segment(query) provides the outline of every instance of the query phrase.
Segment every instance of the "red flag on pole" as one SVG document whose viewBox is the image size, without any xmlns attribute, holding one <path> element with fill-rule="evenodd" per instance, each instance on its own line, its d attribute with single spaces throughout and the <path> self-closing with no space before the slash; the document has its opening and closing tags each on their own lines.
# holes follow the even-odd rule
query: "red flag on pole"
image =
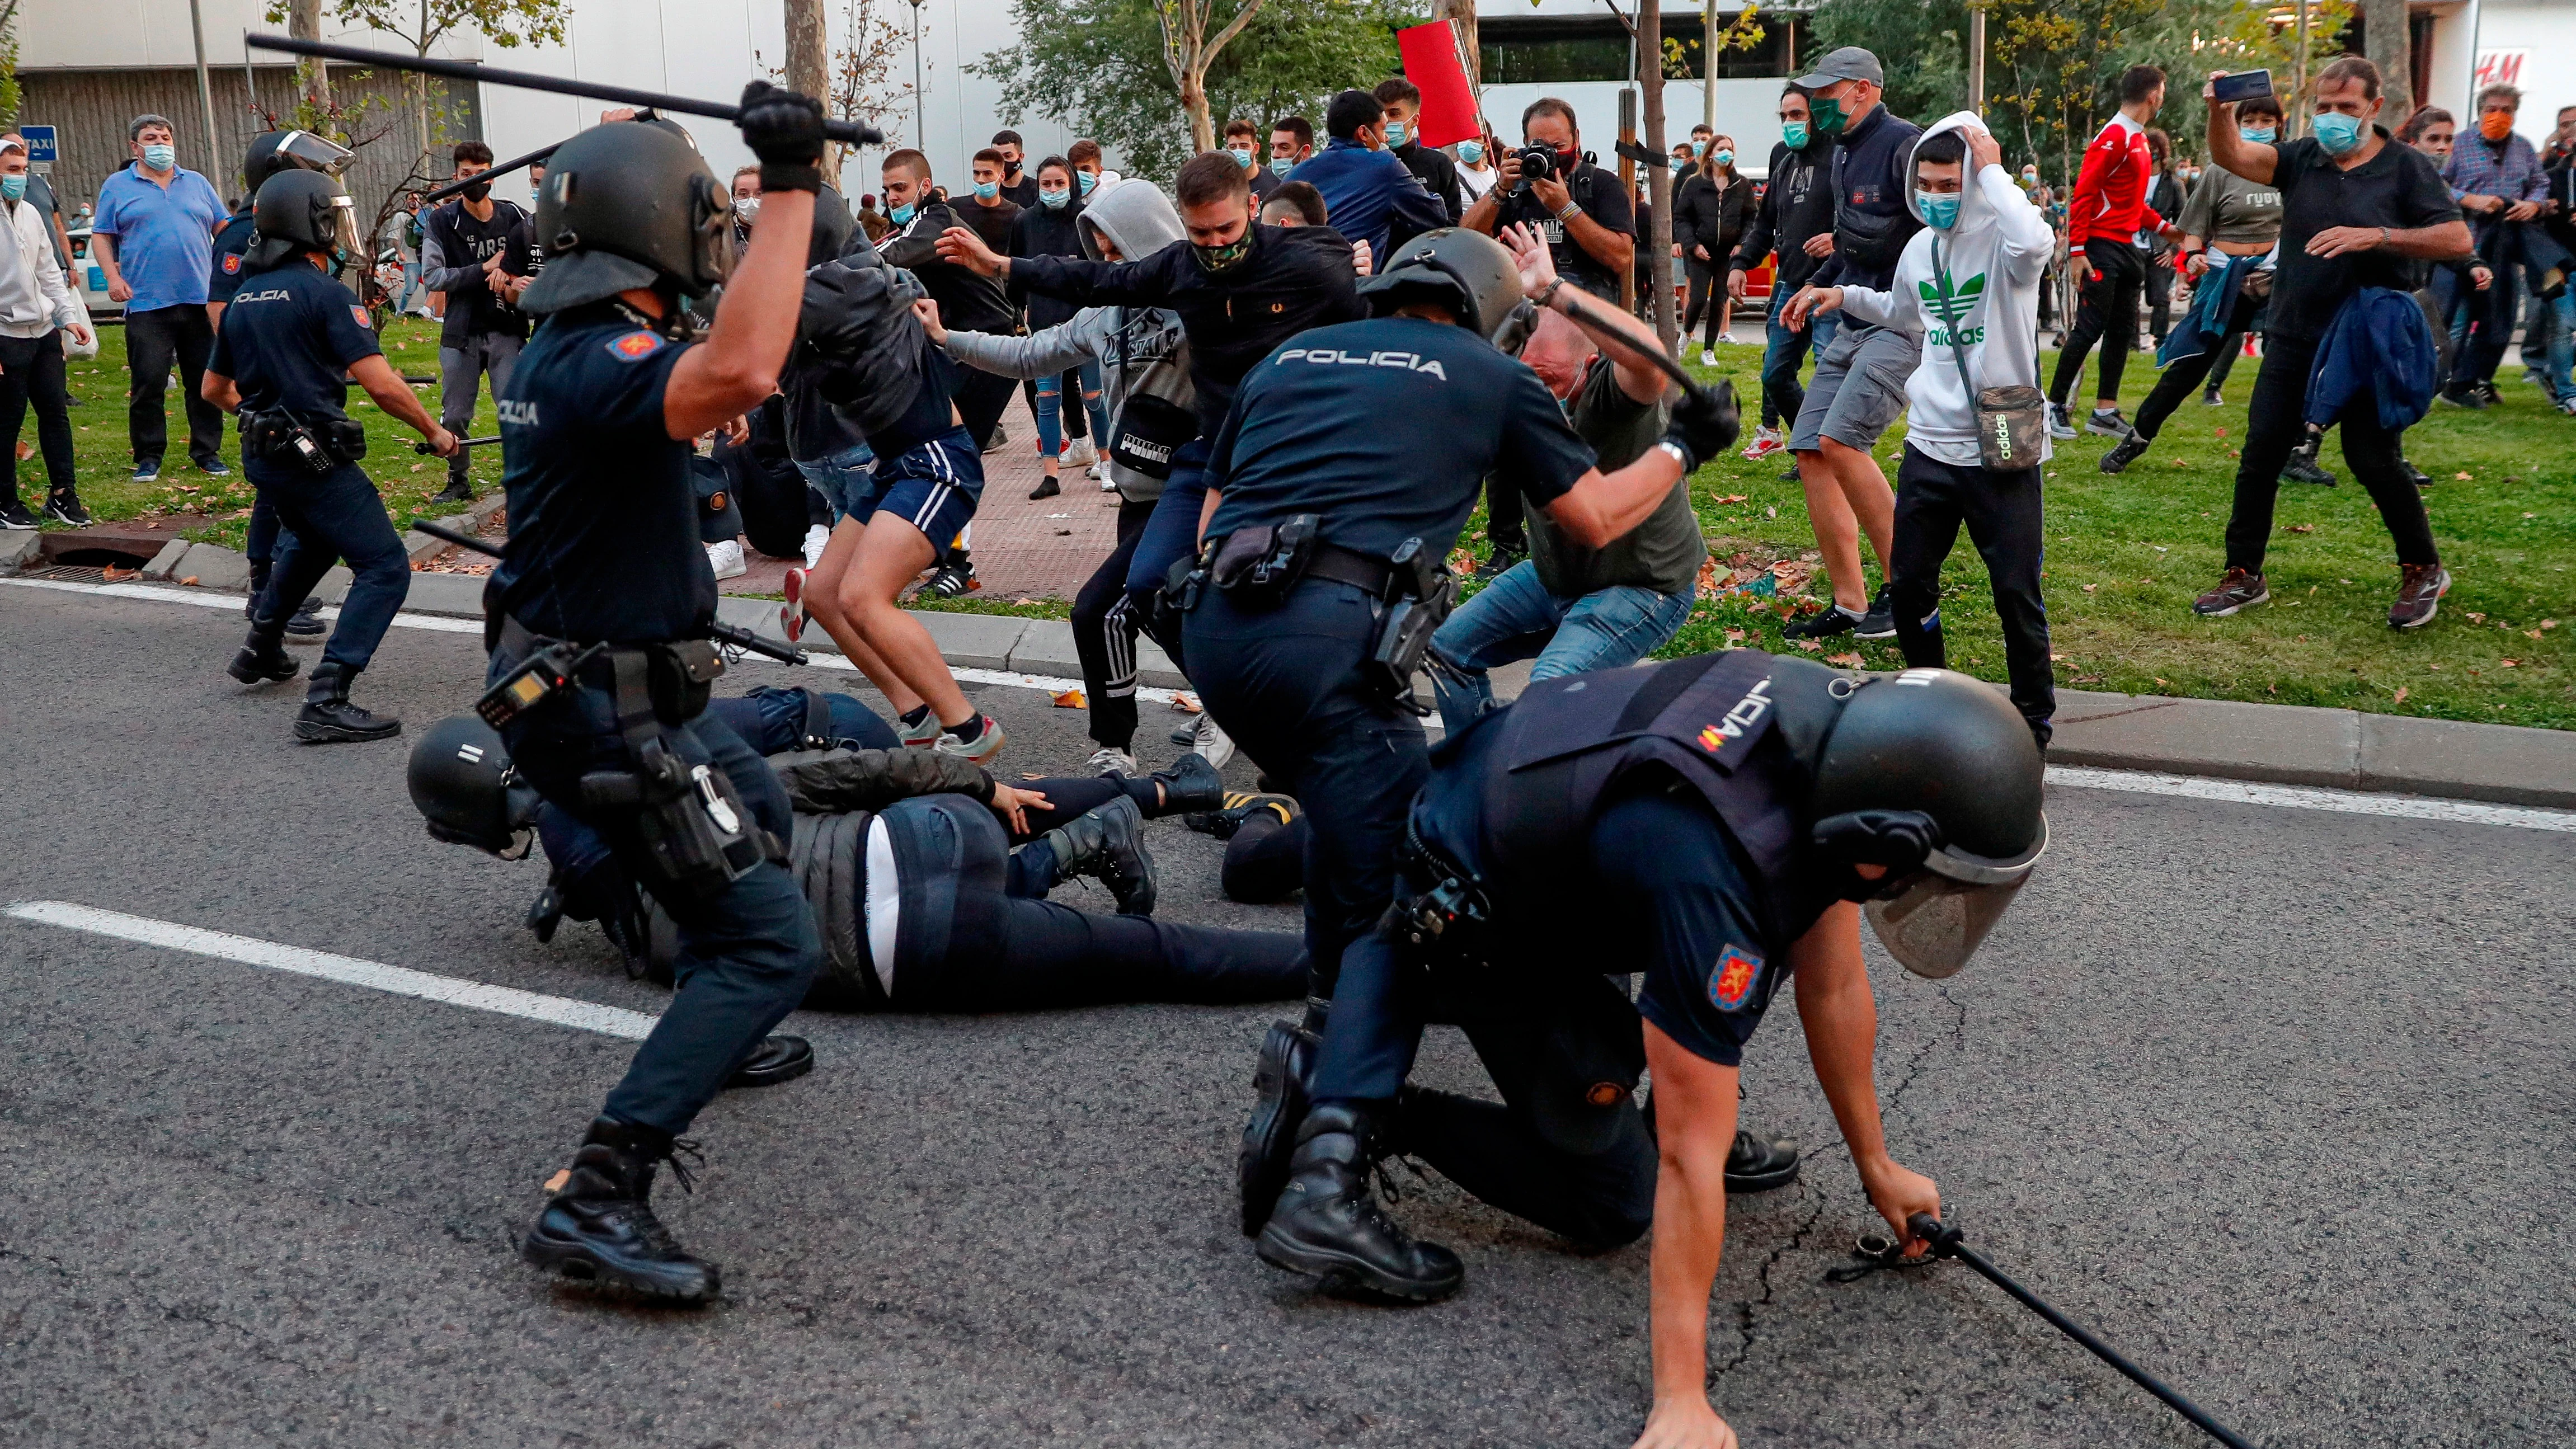
<svg viewBox="0 0 2576 1449">
<path fill-rule="evenodd" d="M 1482 136 L 1483 128 L 1457 26 L 1451 21 L 1434 21 L 1396 31 L 1404 75 L 1422 90 L 1421 111 L 1416 124 L 1418 141 L 1425 146 L 1438 147 Z"/>
</svg>

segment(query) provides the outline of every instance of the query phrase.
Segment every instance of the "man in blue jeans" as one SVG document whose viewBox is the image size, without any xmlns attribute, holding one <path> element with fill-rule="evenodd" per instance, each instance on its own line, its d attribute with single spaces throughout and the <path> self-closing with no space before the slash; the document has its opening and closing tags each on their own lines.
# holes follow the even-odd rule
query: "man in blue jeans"
<svg viewBox="0 0 2576 1449">
<path fill-rule="evenodd" d="M 1633 664 L 1669 640 L 1688 618 L 1706 550 L 1683 478 L 1637 530 L 1596 550 L 1571 541 L 1539 509 L 1528 512 L 1532 556 L 1512 566 L 1459 608 L 1434 634 L 1429 669 L 1445 726 L 1453 733 L 1495 706 L 1487 671 L 1504 663 L 1536 657 L 1531 680 Z M 1567 409 L 1568 422 L 1606 470 L 1621 469 L 1653 447 L 1666 428 L 1665 375 L 1649 361 L 1659 346 L 1654 332 L 1640 320 L 1596 301 L 1571 310 L 1561 288 L 1542 313 L 1520 357 Z M 1525 293 L 1536 294 L 1556 277 L 1549 248 L 1528 228 L 1512 227 L 1503 236 L 1519 263 Z"/>
</svg>

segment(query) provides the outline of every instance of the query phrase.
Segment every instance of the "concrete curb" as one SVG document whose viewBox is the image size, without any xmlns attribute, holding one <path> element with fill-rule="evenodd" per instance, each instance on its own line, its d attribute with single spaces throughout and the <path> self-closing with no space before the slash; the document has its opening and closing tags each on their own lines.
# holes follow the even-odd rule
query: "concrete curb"
<svg viewBox="0 0 2576 1449">
<path fill-rule="evenodd" d="M 506 494 L 497 490 L 471 504 L 465 512 L 432 521 L 468 534 L 477 534 L 493 515 L 501 511 L 506 505 Z M 403 532 L 403 542 L 411 561 L 416 564 L 452 546 L 447 541 L 407 529 Z"/>
<path fill-rule="evenodd" d="M 2543 808 L 2576 809 L 2576 732 L 2448 721 L 2323 708 L 2060 690 L 2051 763 L 2480 801 Z M 996 615 L 912 611 L 953 666 L 1079 679 L 1070 623 Z M 405 608 L 409 611 L 480 618 L 484 577 L 416 572 Z M 719 618 L 772 639 L 782 639 L 775 602 L 727 596 L 719 601 Z M 1186 688 L 1188 684 L 1159 648 L 1139 640 L 1140 680 L 1149 687 Z M 1515 697 L 1528 674 L 1525 666 L 1494 672 L 1497 694 Z M 838 652 L 817 629 L 802 642 L 817 652 Z"/>
</svg>

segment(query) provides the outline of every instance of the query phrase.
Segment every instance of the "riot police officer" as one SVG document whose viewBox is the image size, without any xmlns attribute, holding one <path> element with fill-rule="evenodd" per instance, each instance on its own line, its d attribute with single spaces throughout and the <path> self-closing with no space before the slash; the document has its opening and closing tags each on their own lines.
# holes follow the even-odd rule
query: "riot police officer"
<svg viewBox="0 0 2576 1449">
<path fill-rule="evenodd" d="M 1408 821 L 1402 884 L 1381 928 L 1347 953 L 1282 1192 L 1245 1210 L 1264 1219 L 1257 1250 L 1271 1264 L 1402 1298 L 1427 1301 L 1456 1290 L 1463 1273 L 1454 1253 L 1413 1239 L 1370 1198 L 1371 1164 L 1393 1151 L 1419 1155 L 1479 1197 L 1592 1248 L 1617 1246 L 1653 1227 L 1654 1416 L 1643 1443 L 1732 1443 L 1705 1396 L 1705 1312 L 1725 1229 L 1724 1165 L 1735 1129 L 1741 1049 L 1788 977 L 1813 1064 L 1872 1204 L 1916 1254 L 1909 1213 L 1941 1213 L 1937 1187 L 1888 1156 L 1871 1076 L 1877 1019 L 1858 938 L 1856 901 L 1900 964 L 1934 979 L 1956 972 L 2023 885 L 2046 845 L 2040 754 L 2012 706 L 1975 680 L 1932 668 L 1876 677 L 1740 650 L 1543 681 L 1445 743 Z M 1434 1018 L 1462 1024 L 1504 1098 L 1496 1105 L 1406 1085 L 1424 1022 Z M 1651 1065 L 1652 1115 L 1639 1112 L 1631 1093 Z M 1633 1005 L 1625 986 L 1630 971 L 1644 974 Z"/>
<path fill-rule="evenodd" d="M 246 473 L 282 525 L 266 586 L 253 598 L 250 634 L 226 672 L 246 685 L 292 678 L 301 666 L 280 645 L 288 621 L 332 565 L 345 559 L 354 577 L 293 729 L 307 742 L 361 741 L 389 736 L 401 726 L 350 702 L 351 683 L 365 668 L 408 592 L 410 562 L 373 483 L 357 465 L 367 448 L 363 430 L 345 411 L 347 383 L 353 379 L 390 415 L 418 432 L 442 455 L 454 453 L 457 441 L 430 417 L 385 359 L 363 307 L 330 270 L 359 252 L 350 198 L 327 172 L 294 169 L 270 176 L 254 201 L 255 236 L 203 379 L 202 394 L 220 408 L 240 414 Z"/>
<path fill-rule="evenodd" d="M 488 592 L 491 689 L 478 709 L 497 724 L 529 786 L 602 836 L 677 925 L 676 996 L 589 1128 L 520 1252 L 530 1264 L 672 1302 L 700 1303 L 720 1292 L 718 1267 L 683 1250 L 652 1214 L 650 1184 L 677 1137 L 804 995 L 822 955 L 814 926 L 785 861 L 791 809 L 768 769 L 731 729 L 701 715 L 719 659 L 704 641 L 717 602 L 688 465 L 692 440 L 768 398 L 794 339 L 824 137 L 817 101 L 756 81 L 745 89 L 737 125 L 761 164 L 765 220 L 736 266 L 726 193 L 692 144 L 654 123 L 604 122 L 569 139 L 551 156 L 535 224 L 549 259 L 518 305 L 542 319 L 498 403 L 512 535 Z M 683 341 L 682 303 L 724 283 L 725 295 L 705 342 Z"/>
<path fill-rule="evenodd" d="M 1405 809 L 1425 777 L 1424 735 L 1412 705 L 1411 673 L 1450 596 L 1442 565 L 1488 474 L 1519 490 L 1577 540 L 1596 546 L 1637 527 L 1698 462 L 1724 449 L 1736 430 L 1731 395 L 1678 406 L 1665 440 L 1631 465 L 1605 477 L 1543 383 L 1514 356 L 1533 316 L 1511 254 L 1494 239 L 1446 228 L 1410 240 L 1358 287 L 1374 318 L 1305 330 L 1250 369 L 1211 452 L 1203 577 L 1186 590 L 1185 657 L 1209 710 L 1271 779 L 1309 812 L 1305 922 L 1317 996 L 1327 996 L 1344 948 L 1365 933 L 1386 905 Z"/>
</svg>

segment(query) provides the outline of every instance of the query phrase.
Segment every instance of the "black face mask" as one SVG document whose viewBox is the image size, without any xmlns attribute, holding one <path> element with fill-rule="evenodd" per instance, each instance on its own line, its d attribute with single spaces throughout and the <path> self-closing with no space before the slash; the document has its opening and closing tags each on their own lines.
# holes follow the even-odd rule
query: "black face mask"
<svg viewBox="0 0 2576 1449">
<path fill-rule="evenodd" d="M 461 194 L 467 201 L 479 204 L 490 195 L 490 183 L 478 180 L 469 183 L 464 187 Z"/>
</svg>

